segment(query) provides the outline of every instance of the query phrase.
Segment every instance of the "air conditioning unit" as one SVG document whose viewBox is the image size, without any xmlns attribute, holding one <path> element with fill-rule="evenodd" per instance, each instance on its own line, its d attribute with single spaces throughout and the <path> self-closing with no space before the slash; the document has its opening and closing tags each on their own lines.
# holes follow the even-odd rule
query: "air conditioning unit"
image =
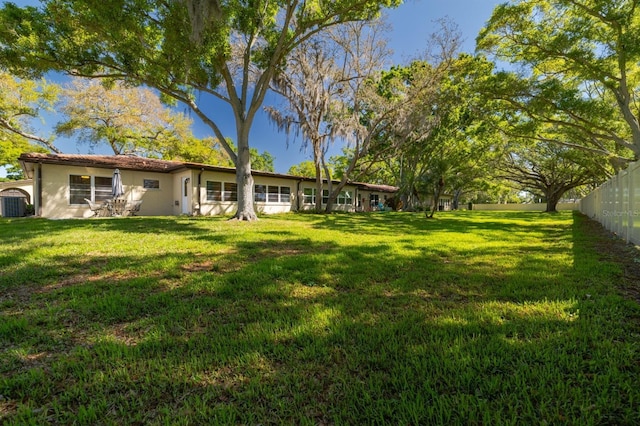
<svg viewBox="0 0 640 426">
<path fill-rule="evenodd" d="M 24 197 L 0 197 L 0 210 L 1 216 L 6 217 L 20 217 L 25 216 L 26 201 Z"/>
</svg>

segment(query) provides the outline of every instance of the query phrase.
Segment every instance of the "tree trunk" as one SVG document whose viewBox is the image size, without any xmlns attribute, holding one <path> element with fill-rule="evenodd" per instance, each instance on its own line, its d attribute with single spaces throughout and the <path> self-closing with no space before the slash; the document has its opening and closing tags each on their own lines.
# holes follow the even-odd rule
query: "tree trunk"
<svg viewBox="0 0 640 426">
<path fill-rule="evenodd" d="M 252 175 L 251 170 L 250 147 L 249 149 L 248 134 L 249 126 L 246 122 L 244 127 L 238 130 L 238 152 L 236 168 L 237 198 L 237 211 L 233 219 L 249 221 L 257 220 L 257 216 L 255 212 L 253 198 L 254 181 Z"/>
<path fill-rule="evenodd" d="M 459 208 L 459 202 L 462 192 L 461 190 L 457 190 L 455 191 L 454 192 L 454 197 L 452 201 L 452 209 L 454 210 L 458 210 Z"/>
<path fill-rule="evenodd" d="M 329 196 L 327 202 L 325 210 L 326 213 L 332 213 L 335 198 L 333 192 L 333 184 L 329 170 L 329 169 L 326 163 L 323 155 L 321 158 L 322 162 L 322 165 L 326 175 L 328 192 Z"/>
<path fill-rule="evenodd" d="M 315 211 L 319 214 L 322 210 L 322 194 L 323 186 L 321 170 L 320 170 L 319 166 L 316 166 L 316 183 L 315 206 Z"/>
<path fill-rule="evenodd" d="M 558 190 L 554 191 L 550 189 L 546 194 L 546 208 L 545 213 L 557 213 L 557 205 L 560 199 L 565 191 L 563 190 Z"/>
<path fill-rule="evenodd" d="M 439 205 L 439 198 L 443 191 L 444 187 L 444 182 L 443 178 L 440 178 L 435 188 L 431 205 L 431 209 L 430 214 L 426 217 L 431 218 L 433 218 L 435 212 Z"/>
<path fill-rule="evenodd" d="M 315 207 L 315 211 L 319 214 L 322 210 L 322 198 L 323 180 L 322 176 L 321 153 L 318 143 L 314 143 L 314 163 L 316 175 L 316 184 Z"/>
</svg>

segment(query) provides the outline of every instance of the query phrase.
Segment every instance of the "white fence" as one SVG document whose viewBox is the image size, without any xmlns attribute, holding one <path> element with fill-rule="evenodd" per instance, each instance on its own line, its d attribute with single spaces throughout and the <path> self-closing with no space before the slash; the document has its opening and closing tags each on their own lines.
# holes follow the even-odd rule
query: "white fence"
<svg viewBox="0 0 640 426">
<path fill-rule="evenodd" d="M 581 212 L 600 223 L 607 229 L 615 233 L 620 237 L 635 244 L 640 244 L 640 162 L 630 163 L 628 168 L 622 171 L 581 200 Z"/>
<path fill-rule="evenodd" d="M 527 204 L 473 204 L 472 209 L 480 211 L 535 211 L 544 212 L 547 206 L 546 203 L 531 203 Z M 558 203 L 556 207 L 557 210 L 579 210 L 579 203 L 570 203 Z"/>
</svg>

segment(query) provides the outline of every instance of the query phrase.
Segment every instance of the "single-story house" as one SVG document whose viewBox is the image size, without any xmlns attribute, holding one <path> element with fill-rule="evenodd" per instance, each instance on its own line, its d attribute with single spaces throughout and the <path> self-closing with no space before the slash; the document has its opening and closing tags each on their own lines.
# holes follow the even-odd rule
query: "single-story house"
<svg viewBox="0 0 640 426">
<path fill-rule="evenodd" d="M 27 178 L 32 180 L 32 202 L 37 216 L 48 218 L 77 218 L 90 217 L 94 214 L 86 200 L 96 203 L 104 202 L 112 198 L 112 186 L 115 169 L 119 171 L 124 193 L 121 197 L 131 203 L 140 203 L 139 215 L 155 216 L 172 215 L 221 215 L 234 213 L 237 206 L 237 188 L 234 168 L 178 161 L 170 161 L 127 155 L 84 155 L 25 153 L 18 158 Z M 280 213 L 313 209 L 315 200 L 315 179 L 278 173 L 254 171 L 254 200 L 257 213 Z M 392 186 L 350 182 L 343 189 L 336 201 L 334 210 L 350 212 L 375 209 L 396 193 L 398 188 Z"/>
</svg>

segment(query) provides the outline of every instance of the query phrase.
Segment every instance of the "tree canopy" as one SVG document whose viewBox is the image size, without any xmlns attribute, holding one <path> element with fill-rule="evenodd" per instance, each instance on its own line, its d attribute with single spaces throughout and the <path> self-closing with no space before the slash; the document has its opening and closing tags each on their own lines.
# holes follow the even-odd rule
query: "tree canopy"
<svg viewBox="0 0 640 426">
<path fill-rule="evenodd" d="M 611 175 L 611 166 L 599 156 L 581 149 L 571 147 L 551 141 L 541 141 L 530 138 L 511 138 L 507 144 L 502 148 L 502 157 L 495 163 L 496 169 L 494 176 L 508 180 L 518 189 L 542 196 L 547 203 L 546 212 L 555 212 L 557 204 L 564 194 L 574 189 L 586 186 L 594 187 L 600 184 Z M 547 129 L 546 132 L 553 132 L 553 129 Z"/>
<path fill-rule="evenodd" d="M 496 55 L 497 59 L 517 65 L 520 72 L 501 73 L 495 81 L 494 94 L 537 123 L 546 123 L 556 127 L 554 142 L 583 149 L 605 156 L 618 166 L 625 161 L 637 159 L 640 153 L 640 24 L 637 0 L 604 1 L 600 0 L 517 0 L 497 7 L 487 25 L 477 38 L 478 50 Z M 540 134 L 539 141 L 548 142 Z"/>
<path fill-rule="evenodd" d="M 38 134 L 31 128 L 34 121 L 40 119 L 42 111 L 51 111 L 58 97 L 60 89 L 57 85 L 50 83 L 43 79 L 39 80 L 20 79 L 0 70 L 0 137 L 2 141 L 2 151 L 7 152 L 13 149 L 24 149 L 36 145 L 51 151 L 59 152 L 53 142 L 53 134 L 47 137 Z"/>
<path fill-rule="evenodd" d="M 63 119 L 56 126 L 56 132 L 60 135 L 77 137 L 77 143 L 87 143 L 92 149 L 100 145 L 106 145 L 116 154 L 128 154 L 161 155 L 167 146 L 185 143 L 193 139 L 190 128 L 193 122 L 183 114 L 175 112 L 162 104 L 159 97 L 148 88 L 128 87 L 119 81 L 105 87 L 100 81 L 75 78 L 63 91 L 57 110 L 63 115 Z"/>
</svg>

